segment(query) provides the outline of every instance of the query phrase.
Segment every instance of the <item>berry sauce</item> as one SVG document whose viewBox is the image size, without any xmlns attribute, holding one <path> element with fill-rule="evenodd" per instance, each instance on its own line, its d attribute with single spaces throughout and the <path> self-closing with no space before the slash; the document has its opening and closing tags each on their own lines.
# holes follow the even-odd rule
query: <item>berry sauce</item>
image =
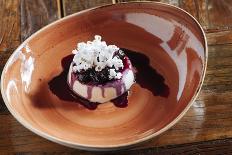
<svg viewBox="0 0 232 155">
<path fill-rule="evenodd" d="M 154 96 L 168 97 L 170 92 L 168 85 L 165 84 L 165 80 L 163 76 L 156 71 L 151 65 L 150 67 L 150 62 L 149 58 L 145 55 L 141 53 L 128 50 L 129 49 L 122 49 L 124 52 L 129 58 L 132 64 L 136 71 L 135 70 L 136 79 L 136 83 L 137 83 L 143 88 L 145 88 L 152 92 Z"/>
<path fill-rule="evenodd" d="M 95 110 L 97 107 L 99 103 L 97 103 L 91 102 L 73 93 L 73 92 L 70 88 L 67 82 L 67 77 L 69 69 L 69 67 L 73 59 L 74 54 L 72 54 L 63 58 L 61 62 L 63 70 L 59 75 L 55 77 L 48 83 L 49 87 L 49 88 L 53 94 L 54 94 L 60 99 L 65 101 L 76 102 L 77 102 L 82 105 L 86 108 L 90 110 Z M 124 94 L 113 100 L 112 101 L 115 106 L 121 108 L 127 107 L 127 102 L 128 104 L 127 97 L 127 93 Z"/>
<path fill-rule="evenodd" d="M 129 58 L 131 62 L 136 69 L 136 82 L 143 88 L 145 88 L 149 90 L 153 93 L 153 95 L 164 97 L 168 97 L 169 95 L 169 88 L 164 82 L 165 80 L 163 76 L 161 75 L 154 69 L 149 65 L 149 59 L 146 55 L 136 52 L 131 51 L 126 49 L 122 49 Z M 95 103 L 88 101 L 88 100 L 74 94 L 72 90 L 70 88 L 67 82 L 67 77 L 70 65 L 74 56 L 75 55 L 71 54 L 63 58 L 61 62 L 63 69 L 63 71 L 57 76 L 52 79 L 48 84 L 50 89 L 52 93 L 56 95 L 59 99 L 67 101 L 76 102 L 80 103 L 82 105 L 87 108 L 87 109 L 92 110 L 96 109 L 99 103 Z M 127 107 L 128 99 L 127 100 L 128 95 L 128 92 L 127 92 L 115 99 L 111 100 L 111 101 L 116 107 L 123 108 Z M 129 64 L 124 64 L 127 65 L 131 65 Z M 126 66 L 123 67 L 126 68 Z"/>
<path fill-rule="evenodd" d="M 62 64 L 63 70 L 59 75 L 55 77 L 48 83 L 49 87 L 53 94 L 55 94 L 59 99 L 67 101 L 76 102 L 80 103 L 81 104 L 88 109 L 92 110 L 96 109 L 98 104 L 96 103 L 89 102 L 89 101 L 74 94 L 72 90 L 71 91 L 67 82 L 67 75 L 69 70 L 69 66 L 72 61 L 74 55 L 70 55 L 62 59 Z"/>
</svg>

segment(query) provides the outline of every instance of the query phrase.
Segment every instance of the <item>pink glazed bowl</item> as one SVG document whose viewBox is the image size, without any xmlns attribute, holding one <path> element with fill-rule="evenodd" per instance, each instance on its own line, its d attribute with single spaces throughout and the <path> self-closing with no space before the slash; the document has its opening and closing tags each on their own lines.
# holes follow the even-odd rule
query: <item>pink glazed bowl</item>
<svg viewBox="0 0 232 155">
<path fill-rule="evenodd" d="M 1 77 L 1 92 L 6 105 L 9 110 L 12 114 L 20 123 L 33 132 L 45 138 L 57 143 L 70 147 L 89 150 L 111 150 L 129 147 L 155 137 L 167 130 L 179 121 L 191 106 L 200 90 L 205 75 L 207 60 L 207 45 L 205 35 L 200 25 L 190 14 L 179 8 L 167 4 L 150 2 L 138 2 L 134 3 L 125 3 L 108 5 L 90 9 L 69 16 L 59 20 L 45 27 L 34 34 L 20 45 L 11 56 L 6 64 Z M 111 102 L 101 104 L 94 110 L 89 110 L 76 102 L 63 100 L 52 93 L 48 84 L 51 80 L 62 72 L 62 67 L 61 60 L 68 55 L 76 46 L 77 42 L 91 40 L 96 34 L 101 35 L 106 42 L 110 44 L 114 44 L 119 47 L 137 51 L 149 58 L 149 65 L 162 75 L 165 83 L 168 87 L 168 95 L 164 97 L 155 94 L 136 82 L 132 87 L 128 99 L 128 106 L 124 108 L 115 107 Z M 136 63 L 143 63 L 138 61 Z"/>
</svg>

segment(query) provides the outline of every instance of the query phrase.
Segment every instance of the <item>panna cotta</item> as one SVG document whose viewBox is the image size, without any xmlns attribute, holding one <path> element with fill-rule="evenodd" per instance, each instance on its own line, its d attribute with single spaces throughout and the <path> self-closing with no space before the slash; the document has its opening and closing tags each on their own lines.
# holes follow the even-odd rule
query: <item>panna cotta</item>
<svg viewBox="0 0 232 155">
<path fill-rule="evenodd" d="M 114 45 L 107 45 L 106 42 L 101 40 L 101 36 L 96 35 L 93 41 L 89 41 L 86 43 L 82 42 L 77 44 L 77 49 L 73 50 L 74 57 L 72 62 L 70 65 L 68 74 L 67 78 L 68 84 L 70 88 L 75 94 L 92 102 L 101 103 L 107 102 L 118 97 L 127 92 L 135 81 L 135 77 L 133 71 L 131 62 L 124 52 Z"/>
</svg>

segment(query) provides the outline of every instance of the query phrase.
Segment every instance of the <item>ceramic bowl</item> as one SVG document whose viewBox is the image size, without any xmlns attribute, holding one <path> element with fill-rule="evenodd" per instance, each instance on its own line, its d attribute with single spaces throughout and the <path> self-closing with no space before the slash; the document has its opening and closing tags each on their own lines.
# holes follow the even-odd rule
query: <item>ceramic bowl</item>
<svg viewBox="0 0 232 155">
<path fill-rule="evenodd" d="M 207 60 L 207 45 L 205 35 L 200 25 L 191 15 L 179 8 L 166 4 L 150 2 L 139 2 L 135 3 L 125 3 L 102 6 L 83 11 L 69 16 L 59 20 L 45 27 L 34 34 L 20 45 L 11 56 L 6 64 L 1 76 L 1 90 L 3 98 L 7 107 L 12 114 L 20 123 L 33 132 L 41 136 L 54 142 L 75 148 L 91 150 L 107 150 L 123 148 L 134 145 L 152 138 L 164 132 L 174 125 L 186 112 L 192 104 L 200 90 L 205 73 Z M 137 51 L 131 54 L 140 55 L 142 59 L 137 59 L 132 63 L 141 65 L 140 71 L 144 72 L 144 78 L 146 77 L 148 83 L 135 83 L 132 87 L 128 98 L 129 102 L 127 107 L 120 108 L 115 106 L 110 102 L 101 104 L 94 110 L 89 110 L 77 102 L 65 98 L 60 98 L 52 92 L 49 84 L 58 76 L 63 72 L 62 62 L 76 47 L 77 42 L 92 40 L 95 34 L 101 35 L 108 44 L 114 44 L 120 47 L 135 51 Z M 58 89 L 63 91 L 66 78 L 57 83 Z M 145 72 L 148 67 L 155 72 Z M 158 88 L 155 93 L 150 90 Z"/>
</svg>

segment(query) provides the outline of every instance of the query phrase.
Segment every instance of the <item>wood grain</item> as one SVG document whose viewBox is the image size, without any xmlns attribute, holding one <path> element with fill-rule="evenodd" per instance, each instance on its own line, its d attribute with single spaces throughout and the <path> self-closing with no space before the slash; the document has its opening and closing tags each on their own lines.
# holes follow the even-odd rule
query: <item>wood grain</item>
<svg viewBox="0 0 232 155">
<path fill-rule="evenodd" d="M 38 0 L 34 1 L 28 0 L 21 0 L 21 39 L 22 41 L 29 37 L 32 34 L 44 26 L 58 19 L 59 15 L 57 1 L 51 0 Z"/>
<path fill-rule="evenodd" d="M 201 93 L 194 104 L 183 118 L 171 129 L 160 136 L 129 151 L 123 151 L 109 154 L 166 154 L 170 153 L 177 154 L 231 154 L 232 138 L 232 106 L 232 45 L 229 44 L 232 43 L 231 21 L 226 18 L 231 16 L 231 5 L 229 0 L 223 0 L 219 2 L 212 0 L 208 0 L 207 4 L 205 0 L 199 1 L 196 5 L 196 1 L 184 0 L 177 1 L 173 0 L 174 5 L 180 6 L 190 12 L 199 20 L 206 30 L 209 43 L 213 45 L 209 47 L 209 59 L 207 72 L 204 84 Z M 21 7 L 18 0 L 0 0 L 0 15 L 1 19 L 0 28 L 0 60 L 1 68 L 11 53 L 20 43 L 20 28 L 22 32 L 22 40 L 26 39 L 28 36 L 43 26 L 58 18 L 58 14 L 56 1 L 42 1 L 38 0 L 34 1 L 25 0 L 21 0 Z M 48 141 L 32 133 L 21 125 L 8 113 L 1 98 L 0 100 L 0 153 L 15 152 L 34 152 L 40 154 L 47 153 L 54 154 L 52 153 L 65 154 L 69 153 L 76 154 L 88 155 L 96 153 L 76 150 L 65 147 Z M 62 5 L 66 15 L 91 7 L 102 4 L 106 2 L 98 1 L 96 3 L 92 1 L 63 0 Z M 21 10 L 21 27 L 20 24 L 20 8 Z M 167 0 L 164 2 L 173 3 Z M 182 143 L 194 143 L 192 144 L 184 144 Z M 216 139 L 224 139 L 222 140 L 214 140 Z"/>
<path fill-rule="evenodd" d="M 232 1 L 230 0 L 222 0 L 218 1 L 214 0 L 208 0 L 208 4 L 207 6 L 208 12 L 209 24 L 209 28 L 214 29 L 221 29 L 225 30 L 232 29 Z"/>
<path fill-rule="evenodd" d="M 19 1 L 17 0 L 1 0 L 0 3 L 0 20 L 1 18 L 0 27 L 0 69 L 1 71 L 5 63 L 11 54 L 14 49 L 20 44 L 20 23 L 19 16 L 20 12 L 18 7 L 19 5 Z"/>
<path fill-rule="evenodd" d="M 180 7 L 188 12 L 196 18 L 203 27 L 203 28 L 207 29 L 209 25 L 208 18 L 208 10 L 207 6 L 208 6 L 207 0 L 200 0 L 202 1 L 194 0 L 180 0 Z"/>
<path fill-rule="evenodd" d="M 179 3 L 180 3 L 180 7 L 184 9 L 194 16 L 200 23 L 203 27 L 207 33 L 207 37 L 209 45 L 218 44 L 223 44 L 232 43 L 232 36 L 231 38 L 232 30 L 232 1 L 228 0 L 214 1 L 216 0 L 203 0 L 199 1 L 195 0 L 180 0 Z"/>
<path fill-rule="evenodd" d="M 0 127 L 0 152 L 19 152 L 42 151 L 40 152 L 47 151 L 52 152 L 69 150 L 68 148 L 60 146 L 60 145 L 53 143 L 50 142 L 40 137 L 29 131 L 20 124 L 10 115 L 0 115 L 1 119 L 0 120 L 0 124 L 5 124 Z"/>
<path fill-rule="evenodd" d="M 117 155 L 121 155 L 125 154 L 132 155 L 151 155 L 170 154 L 177 155 L 182 154 L 186 155 L 187 154 L 230 154 L 232 153 L 232 146 L 231 148 L 232 143 L 232 139 L 225 139 L 223 140 L 219 140 L 203 142 L 187 144 L 177 145 L 172 145 L 161 147 L 156 147 L 145 149 L 136 150 L 130 151 L 125 151 L 117 153 Z"/>
<path fill-rule="evenodd" d="M 0 152 L 5 154 L 15 152 L 22 154 L 26 152 L 30 154 L 30 153 L 37 154 L 73 154 L 86 155 L 103 154 L 101 153 L 92 152 L 77 150 L 73 149 L 62 146 L 58 144 L 52 143 L 40 137 L 33 134 L 23 127 L 14 119 L 9 116 L 11 115 L 5 115 L 1 116 L 0 123 L 7 124 L 0 128 Z M 124 150 L 116 152 L 108 152 L 104 154 L 119 155 L 124 155 L 122 154 L 131 155 L 137 155 L 146 154 L 150 155 L 159 154 L 201 154 L 205 153 L 212 154 L 223 154 L 228 153 L 228 154 L 232 152 L 232 139 L 225 139 L 223 140 L 218 140 L 202 142 L 188 144 L 174 145 L 170 145 L 159 147 L 154 147 L 154 146 L 147 148 L 135 148 L 132 150 Z"/>
<path fill-rule="evenodd" d="M 99 6 L 101 5 L 110 4 L 114 2 L 111 0 L 62 0 L 64 12 L 65 17 L 66 16 L 79 11 L 93 7 Z"/>
<path fill-rule="evenodd" d="M 232 31 L 230 30 L 214 30 L 211 32 L 209 31 L 206 33 L 208 44 L 212 45 L 219 44 L 228 44 L 232 43 Z"/>
<path fill-rule="evenodd" d="M 0 3 L 0 20 L 1 18 L 0 27 L 0 51 L 7 51 L 15 49 L 19 44 L 20 42 L 20 26 L 19 13 L 20 15 L 19 8 L 19 1 L 17 0 L 1 0 Z"/>
<path fill-rule="evenodd" d="M 179 0 L 149 0 L 152 1 L 157 2 L 161 2 L 173 5 L 178 6 L 179 6 Z M 116 3 L 125 2 L 132 2 L 136 0 L 133 0 L 116 0 Z M 138 1 L 144 1 L 142 0 L 137 0 Z"/>
<path fill-rule="evenodd" d="M 20 20 L 19 1 L 17 0 L 1 0 L 0 3 L 0 20 L 1 18 L 0 27 L 0 74 L 7 60 L 10 56 L 15 48 L 20 44 Z M 3 101 L 2 97 L 0 97 L 0 115 L 6 114 L 10 114 L 9 113 Z"/>
<path fill-rule="evenodd" d="M 180 7 L 187 11 L 188 12 L 192 15 L 197 19 L 199 19 L 199 10 L 197 4 L 196 5 L 195 1 L 191 0 L 181 0 L 180 3 Z"/>
<path fill-rule="evenodd" d="M 211 44 L 221 44 L 232 43 L 232 1 L 228 0 L 223 0 L 219 1 L 209 0 L 208 3 L 207 7 L 208 13 L 208 20 L 209 24 L 206 30 L 208 32 L 207 37 L 210 45 Z"/>
<path fill-rule="evenodd" d="M 222 0 L 218 1 L 212 0 L 199 0 L 201 1 L 195 0 L 180 0 L 179 3 L 180 3 L 180 7 L 184 9 L 194 16 L 201 24 L 206 30 L 210 30 L 214 29 L 221 30 L 227 30 L 232 28 L 232 19 L 231 21 L 232 15 L 232 1 L 228 0 Z"/>
</svg>

